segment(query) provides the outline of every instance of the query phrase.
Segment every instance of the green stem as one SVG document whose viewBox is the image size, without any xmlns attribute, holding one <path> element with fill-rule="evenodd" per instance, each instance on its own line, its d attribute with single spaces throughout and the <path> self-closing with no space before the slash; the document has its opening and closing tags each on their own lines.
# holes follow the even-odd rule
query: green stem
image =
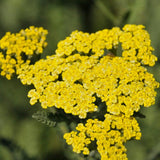
<svg viewBox="0 0 160 160">
<path fill-rule="evenodd" d="M 147 158 L 147 160 L 157 160 L 155 159 L 159 160 L 158 159 L 160 156 L 160 143 L 159 143 L 155 146 L 154 146 L 152 150 L 149 154 Z"/>
<path fill-rule="evenodd" d="M 95 4 L 98 9 L 99 7 L 99 9 L 108 19 L 112 21 L 114 25 L 118 25 L 119 23 L 119 21 L 113 13 L 103 4 L 101 0 L 95 0 Z"/>
<path fill-rule="evenodd" d="M 137 20 L 140 16 L 141 18 L 142 13 L 145 13 L 146 5 L 147 5 L 147 1 L 145 0 L 136 0 L 132 5 L 131 3 L 130 12 L 131 12 L 129 17 L 128 18 L 127 23 L 130 24 L 136 23 Z"/>
</svg>

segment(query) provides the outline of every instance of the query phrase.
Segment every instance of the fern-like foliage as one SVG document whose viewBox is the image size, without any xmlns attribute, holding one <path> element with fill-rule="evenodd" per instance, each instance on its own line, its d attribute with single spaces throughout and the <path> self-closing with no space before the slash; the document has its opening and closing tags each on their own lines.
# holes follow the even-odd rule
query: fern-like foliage
<svg viewBox="0 0 160 160">
<path fill-rule="evenodd" d="M 64 122 L 70 126 L 72 122 L 81 123 L 86 122 L 86 119 L 79 119 L 78 116 L 74 116 L 71 114 L 65 114 L 64 110 L 55 108 L 53 107 L 43 110 L 39 110 L 32 115 L 32 119 L 33 118 L 42 123 L 46 125 L 51 127 L 55 127 L 57 123 Z M 89 117 L 91 116 L 90 114 Z"/>
<path fill-rule="evenodd" d="M 50 127 L 55 127 L 56 123 L 53 119 L 50 118 L 50 115 L 53 113 L 46 111 L 48 110 L 40 110 L 38 111 L 32 115 L 32 119 L 33 118 L 42 123 Z"/>
</svg>

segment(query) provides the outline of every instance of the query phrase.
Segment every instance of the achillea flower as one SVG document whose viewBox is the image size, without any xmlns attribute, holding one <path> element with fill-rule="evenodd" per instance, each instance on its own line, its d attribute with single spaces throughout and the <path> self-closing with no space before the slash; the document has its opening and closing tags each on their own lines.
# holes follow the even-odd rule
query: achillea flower
<svg viewBox="0 0 160 160">
<path fill-rule="evenodd" d="M 82 31 L 75 31 L 71 33 L 70 37 L 68 37 L 64 40 L 63 40 L 58 43 L 58 47 L 55 54 L 61 57 L 64 57 L 72 55 L 76 53 L 80 53 L 78 54 L 83 55 L 89 56 L 92 55 L 96 58 L 103 56 L 105 53 L 105 49 L 110 50 L 116 50 L 120 44 L 122 48 L 122 57 L 127 60 L 133 63 L 137 63 L 138 62 L 144 65 L 146 65 L 153 66 L 157 60 L 156 56 L 152 54 L 153 49 L 154 50 L 151 46 L 151 42 L 150 37 L 147 31 L 145 30 L 143 25 L 132 25 L 128 24 L 124 26 L 122 31 L 117 27 L 112 28 L 111 30 L 107 29 L 102 30 L 95 33 L 90 34 L 81 32 Z"/>
<path fill-rule="evenodd" d="M 73 149 L 73 151 L 77 153 L 81 153 L 81 152 L 86 155 L 89 155 L 90 151 L 89 146 L 90 145 L 92 141 L 96 141 L 97 147 L 97 149 L 101 156 L 101 160 L 107 160 L 105 159 L 113 160 L 111 159 L 122 160 L 127 160 L 126 149 L 124 145 L 125 142 L 131 138 L 140 139 L 141 135 L 139 126 L 135 118 L 131 117 L 127 118 L 123 114 L 117 116 L 109 114 L 105 114 L 105 119 L 104 121 L 100 121 L 96 119 L 88 119 L 85 125 L 81 124 L 80 122 L 76 128 L 77 131 L 73 131 L 69 133 L 64 134 L 64 138 L 66 139 L 67 144 L 72 145 Z"/>
<path fill-rule="evenodd" d="M 52 107 L 61 108 L 67 113 L 79 116 L 80 119 L 87 119 L 87 114 L 90 113 L 95 112 L 99 114 L 102 106 L 104 112 L 101 118 L 105 118 L 104 121 L 89 118 L 85 124 L 81 123 L 76 127 L 77 131 L 73 131 L 64 135 L 67 143 L 73 147 L 73 152 L 82 153 L 86 155 L 90 154 L 90 148 L 91 142 L 96 140 L 97 145 L 97 149 L 101 156 L 101 160 L 105 160 L 108 159 L 127 160 L 126 149 L 123 144 L 132 138 L 139 140 L 141 136 L 140 129 L 136 120 L 134 117 L 134 113 L 139 111 L 141 106 L 148 107 L 154 104 L 156 94 L 155 89 L 159 87 L 159 83 L 154 78 L 152 74 L 147 72 L 145 65 L 153 66 L 158 58 L 152 54 L 153 48 L 151 47 L 151 43 L 149 35 L 142 25 L 125 25 L 122 31 L 117 27 L 110 30 L 107 29 L 90 34 L 77 31 L 72 32 L 71 35 L 64 40 L 59 42 L 55 55 L 40 60 L 34 64 L 22 63 L 16 68 L 18 76 L 23 84 L 33 85 L 35 87 L 29 91 L 28 96 L 32 105 L 39 101 L 41 104 L 42 108 Z M 116 52 L 121 44 L 122 56 L 120 57 L 116 56 Z M 16 63 L 13 59 L 11 63 Z M 2 53 L 0 58 L 3 59 Z M 97 102 L 99 98 L 99 104 Z"/>
<path fill-rule="evenodd" d="M 44 48 L 47 44 L 45 41 L 47 33 L 48 33 L 46 29 L 45 31 L 42 27 L 39 28 L 31 26 L 30 28 L 23 30 L 22 29 L 19 33 L 13 34 L 12 34 L 9 32 L 6 33 L 0 40 L 0 49 L 4 51 L 2 52 L 0 52 L 0 62 L 1 74 L 2 76 L 6 76 L 7 79 L 11 79 L 12 74 L 16 72 L 16 68 L 17 70 L 20 66 L 20 65 L 24 63 L 29 64 L 30 62 L 30 60 L 34 53 L 35 54 L 41 54 L 43 51 L 43 46 Z"/>
<path fill-rule="evenodd" d="M 33 84 L 35 88 L 29 92 L 28 96 L 31 97 L 31 104 L 35 104 L 39 100 L 43 108 L 52 107 L 62 108 L 66 113 L 70 113 L 74 115 L 77 115 L 81 118 L 86 118 L 88 112 L 92 112 L 97 111 L 98 107 L 95 103 L 97 97 L 99 97 L 102 101 L 106 103 L 106 111 L 114 115 L 124 114 L 128 117 L 132 116 L 134 112 L 138 112 L 141 106 L 149 107 L 154 104 L 155 100 L 156 92 L 154 91 L 159 85 L 151 74 L 147 72 L 147 69 L 141 66 L 146 56 L 150 55 L 146 64 L 150 65 L 154 63 L 157 58 L 149 52 L 144 52 L 142 58 L 135 58 L 139 53 L 140 47 L 146 47 L 151 48 L 148 33 L 144 30 L 142 26 L 126 25 L 123 32 L 118 28 L 114 28 L 110 30 L 104 30 L 91 34 L 76 31 L 71 34 L 71 36 L 60 42 L 56 51 L 56 55 L 48 56 L 46 60 L 42 59 L 33 65 L 23 65 L 17 72 L 23 84 Z M 105 54 L 104 49 L 110 50 L 116 48 L 121 41 L 123 50 L 122 57 L 113 57 Z M 127 43 L 125 37 L 127 33 L 131 34 L 134 39 L 134 43 L 130 41 L 133 45 L 126 48 L 123 47 L 123 43 Z M 132 50 L 137 53 L 130 55 Z M 141 41 L 139 48 L 138 48 L 137 43 Z M 123 54 L 126 52 L 128 53 L 127 55 Z"/>
<path fill-rule="evenodd" d="M 122 57 L 125 57 L 123 58 L 132 62 L 137 62 L 137 61 L 144 65 L 154 66 L 155 62 L 156 60 L 157 62 L 157 58 L 156 56 L 152 54 L 153 49 L 154 50 L 152 46 L 151 48 L 151 42 L 150 37 L 147 31 L 143 29 L 146 28 L 142 25 L 125 25 L 123 29 L 124 30 L 123 33 L 119 38 L 119 40 L 122 45 L 123 52 L 122 53 Z"/>
</svg>

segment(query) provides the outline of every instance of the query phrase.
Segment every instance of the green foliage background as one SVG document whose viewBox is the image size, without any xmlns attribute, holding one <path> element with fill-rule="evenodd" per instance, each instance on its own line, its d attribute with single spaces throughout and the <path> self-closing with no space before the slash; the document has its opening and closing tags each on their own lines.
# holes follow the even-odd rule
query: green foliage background
<svg viewBox="0 0 160 160">
<path fill-rule="evenodd" d="M 141 24 L 145 25 L 151 37 L 152 45 L 155 49 L 154 54 L 160 58 L 159 47 L 160 49 L 160 1 L 158 0 L 52 0 L 6 0 L 0 0 L 0 37 L 2 37 L 7 31 L 16 32 L 23 28 L 24 29 L 31 25 L 43 27 L 49 31 L 47 40 L 48 42 L 48 46 L 45 50 L 42 59 L 47 55 L 54 54 L 58 41 L 62 40 L 72 32 L 72 31 L 77 29 L 86 32 L 95 32 L 101 29 L 117 26 L 122 27 L 125 23 L 137 24 Z M 65 126 L 62 122 L 58 128 L 49 127 L 39 122 L 32 118 L 33 113 L 40 109 L 40 105 L 30 106 L 27 94 L 29 87 L 21 85 L 20 81 L 15 78 L 13 80 L 9 81 L 2 77 L 0 77 L 0 160 L 71 160 L 75 159 L 83 160 L 87 158 L 81 158 L 71 152 L 71 149 L 67 149 L 67 146 L 58 131 L 60 129 L 65 132 Z M 160 88 L 158 92 L 155 105 L 149 108 L 142 109 L 142 112 L 146 115 L 146 119 L 138 119 L 142 132 L 142 139 L 139 141 L 127 141 L 128 155 L 129 160 L 160 160 Z M 159 60 L 155 67 L 148 70 L 156 76 L 156 80 L 160 82 L 160 60 Z"/>
</svg>

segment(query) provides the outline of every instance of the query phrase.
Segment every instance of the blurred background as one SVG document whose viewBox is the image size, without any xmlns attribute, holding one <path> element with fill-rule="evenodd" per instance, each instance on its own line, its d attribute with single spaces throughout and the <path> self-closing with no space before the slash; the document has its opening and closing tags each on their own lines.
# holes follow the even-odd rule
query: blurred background
<svg viewBox="0 0 160 160">
<path fill-rule="evenodd" d="M 148 32 L 150 33 L 152 45 L 155 49 L 154 54 L 160 58 L 160 17 L 160 0 L 33 0 L 0 0 L 0 38 L 8 31 L 15 33 L 32 25 L 38 27 L 42 26 L 49 31 L 47 38 L 48 45 L 43 54 L 42 57 L 53 54 L 59 41 L 64 39 L 74 30 L 79 30 L 91 33 L 99 30 L 116 26 L 121 27 L 126 24 L 141 24 L 145 25 Z M 9 81 L 3 77 L 0 77 L 0 160 L 81 160 L 88 159 L 86 158 L 81 158 L 71 152 L 71 150 L 66 149 L 67 146 L 56 128 L 50 127 L 40 123 L 32 118 L 32 114 L 41 108 L 39 104 L 32 106 L 29 105 L 29 99 L 27 98 L 28 86 L 24 86 L 16 78 Z M 141 112 L 146 115 L 145 119 L 138 119 L 142 132 L 142 139 L 139 141 L 134 140 L 126 143 L 128 158 L 130 160 L 160 160 L 160 89 L 157 89 L 158 93 L 156 99 L 156 104 L 149 108 L 142 108 Z M 160 59 L 153 68 L 148 68 L 149 72 L 153 73 L 159 83 L 160 81 Z"/>
</svg>

